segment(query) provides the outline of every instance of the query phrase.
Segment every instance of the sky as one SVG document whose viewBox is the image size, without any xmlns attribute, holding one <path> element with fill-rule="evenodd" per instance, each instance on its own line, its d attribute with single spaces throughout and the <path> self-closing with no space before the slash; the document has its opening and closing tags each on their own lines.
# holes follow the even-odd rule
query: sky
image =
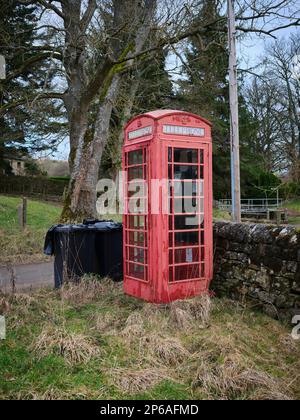
<svg viewBox="0 0 300 420">
<path fill-rule="evenodd" d="M 262 60 L 264 50 L 268 43 L 272 42 L 272 39 L 268 37 L 259 37 L 255 35 L 250 37 L 249 37 L 238 43 L 238 57 L 240 65 L 240 68 L 247 69 L 252 68 L 259 64 Z M 57 151 L 48 158 L 59 160 L 67 160 L 69 153 L 69 142 L 67 138 L 60 144 Z M 289 28 L 276 32 L 276 36 L 279 38 L 285 37 L 288 38 L 290 34 L 295 33 L 297 28 Z M 174 59 L 171 58 L 169 65 L 170 67 L 174 67 Z"/>
<path fill-rule="evenodd" d="M 264 51 L 267 45 L 272 42 L 272 39 L 268 37 L 262 37 L 255 36 L 238 43 L 238 57 L 241 63 L 241 67 L 245 66 L 252 67 L 260 63 L 264 53 Z M 287 29 L 281 30 L 276 33 L 276 36 L 278 39 L 283 38 L 288 38 L 291 34 L 296 33 L 297 29 L 295 28 L 289 28 Z"/>
</svg>

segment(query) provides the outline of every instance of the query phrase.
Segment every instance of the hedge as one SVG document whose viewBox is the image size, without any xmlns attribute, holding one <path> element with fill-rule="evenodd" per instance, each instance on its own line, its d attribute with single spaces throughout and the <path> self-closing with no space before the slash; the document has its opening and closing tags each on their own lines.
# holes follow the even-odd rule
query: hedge
<svg viewBox="0 0 300 420">
<path fill-rule="evenodd" d="M 66 186 L 68 185 L 68 181 L 63 181 L 61 180 L 57 181 L 52 179 L 41 177 L 12 176 L 0 175 L 0 194 L 18 194 L 27 195 L 41 195 L 45 197 L 50 196 L 62 197 L 64 193 Z"/>
</svg>

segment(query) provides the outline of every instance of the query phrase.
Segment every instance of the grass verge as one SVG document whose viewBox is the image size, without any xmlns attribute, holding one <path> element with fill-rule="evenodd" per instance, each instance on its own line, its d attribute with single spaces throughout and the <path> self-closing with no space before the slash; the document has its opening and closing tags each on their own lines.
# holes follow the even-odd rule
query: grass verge
<svg viewBox="0 0 300 420">
<path fill-rule="evenodd" d="M 62 209 L 57 205 L 29 200 L 28 203 L 28 217 L 26 230 L 22 231 L 18 224 L 18 216 L 17 209 L 21 202 L 21 198 L 0 196 L 0 264 L 11 263 L 23 263 L 43 261 L 48 260 L 43 254 L 43 247 L 45 234 L 51 225 L 57 223 Z"/>
<path fill-rule="evenodd" d="M 300 225 L 300 201 L 299 199 L 295 199 L 295 200 L 289 202 L 285 204 L 285 206 L 289 211 L 290 209 L 289 220 L 289 224 L 294 225 Z"/>
<path fill-rule="evenodd" d="M 61 292 L 39 291 L 31 295 L 3 296 L 0 300 L 0 312 L 5 313 L 7 324 L 7 340 L 0 342 L 0 399 L 148 399 L 152 400 L 227 399 L 239 400 L 258 399 L 300 399 L 300 344 L 292 340 L 289 329 L 260 313 L 256 313 L 232 301 L 215 299 L 211 302 L 207 296 L 163 306 L 150 305 L 123 295 L 122 285 L 105 280 L 99 281 L 94 278 L 88 278 L 79 286 L 65 286 Z"/>
</svg>

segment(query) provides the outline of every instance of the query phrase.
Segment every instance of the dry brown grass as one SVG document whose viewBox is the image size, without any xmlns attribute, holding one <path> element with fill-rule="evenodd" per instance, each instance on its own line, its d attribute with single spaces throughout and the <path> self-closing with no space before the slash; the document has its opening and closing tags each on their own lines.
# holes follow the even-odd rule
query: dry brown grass
<svg viewBox="0 0 300 420">
<path fill-rule="evenodd" d="M 212 302 L 210 297 L 207 293 L 193 299 L 186 300 L 180 301 L 175 302 L 170 305 L 171 309 L 171 314 L 173 319 L 178 327 L 184 329 L 192 327 L 194 323 L 193 320 L 197 321 L 197 328 L 207 328 L 210 323 L 210 317 L 212 306 Z"/>
<path fill-rule="evenodd" d="M 73 389 L 70 389 L 66 391 L 62 391 L 59 387 L 50 386 L 43 392 L 37 389 L 27 390 L 20 391 L 17 396 L 17 400 L 43 401 L 56 401 L 79 400 L 105 400 L 105 394 L 101 388 L 95 392 L 84 386 Z"/>
<path fill-rule="evenodd" d="M 19 307 L 22 311 L 23 312 L 27 311 L 29 307 L 37 302 L 35 297 L 32 296 L 28 294 L 23 293 L 13 294 L 12 293 L 8 294 L 1 294 L 1 290 L 0 292 L 0 314 L 6 314 L 10 312 L 15 307 Z"/>
<path fill-rule="evenodd" d="M 11 305 L 10 301 L 7 296 L 1 296 L 0 294 L 0 315 L 4 315 L 8 313 L 10 311 L 11 307 Z"/>
<path fill-rule="evenodd" d="M 91 277 L 85 276 L 80 283 L 72 282 L 66 282 L 60 290 L 60 295 L 62 300 L 72 305 L 85 305 L 92 302 L 96 301 L 102 297 L 107 291 L 108 286 L 110 285 L 111 281 L 105 279 L 101 280 L 95 277 Z"/>
<path fill-rule="evenodd" d="M 178 307 L 174 304 L 171 308 L 171 318 L 173 322 L 180 330 L 189 331 L 193 328 L 195 324 L 195 320 L 191 314 L 187 311 Z"/>
<path fill-rule="evenodd" d="M 166 399 L 172 398 L 185 399 L 267 399 L 276 400 L 300 398 L 300 344 L 290 339 L 290 331 L 279 323 L 228 300 L 210 300 L 208 296 L 201 297 L 168 305 L 151 305 L 124 296 L 121 285 L 116 285 L 109 281 L 99 282 L 92 278 L 87 283 L 80 285 L 66 285 L 61 292 L 35 292 L 33 297 L 20 296 L 12 300 L 9 316 L 9 324 L 16 331 L 21 328 L 19 335 L 15 334 L 22 343 L 21 356 L 25 347 L 30 349 L 28 358 L 24 361 L 30 363 L 35 375 L 23 373 L 14 392 L 5 382 L 4 391 L 0 391 L 0 400 L 3 395 L 32 399 L 93 399 L 129 398 L 143 393 L 147 398 Z M 9 372 L 6 364 L 2 367 L 7 378 L 18 378 L 20 368 L 11 366 Z M 50 376 L 44 381 L 45 370 L 49 367 L 48 355 L 54 355 Z M 12 338 L 7 351 L 7 359 L 17 344 Z M 41 333 L 37 333 L 39 323 L 45 326 Z M 13 321 L 18 319 L 25 320 L 21 326 Z M 20 356 L 14 355 L 14 361 Z"/>
<path fill-rule="evenodd" d="M 163 337 L 158 334 L 153 334 L 151 335 L 142 337 L 140 344 L 140 348 L 144 354 L 148 355 L 152 358 L 159 364 L 166 366 L 175 366 L 182 363 L 187 360 L 190 355 L 187 349 L 183 345 L 180 339 L 171 337 Z"/>
<path fill-rule="evenodd" d="M 117 386 L 124 393 L 132 395 L 144 392 L 151 388 L 159 383 L 164 380 L 169 380 L 170 378 L 167 373 L 163 370 L 154 368 L 148 369 L 137 370 L 121 368 L 116 368 L 111 370 L 111 377 L 115 379 L 113 379 L 113 384 Z"/>
<path fill-rule="evenodd" d="M 0 265 L 6 265 L 7 263 L 16 264 L 25 264 L 45 262 L 50 262 L 51 258 L 46 256 L 42 251 L 46 230 L 42 231 L 38 231 L 26 229 L 26 230 L 18 232 L 0 232 Z"/>
<path fill-rule="evenodd" d="M 116 315 L 111 313 L 108 313 L 95 315 L 94 319 L 95 329 L 101 333 L 107 333 L 118 326 L 120 321 Z"/>
<path fill-rule="evenodd" d="M 18 393 L 18 400 L 48 401 L 54 401 L 77 400 L 88 400 L 92 399 L 97 400 L 101 400 L 105 399 L 106 394 L 103 388 L 100 388 L 96 391 L 91 391 L 88 387 L 84 386 L 79 386 L 75 388 L 71 389 L 67 391 L 63 391 L 58 387 L 51 385 L 43 392 L 37 389 L 25 390 Z"/>
<path fill-rule="evenodd" d="M 280 381 L 276 380 L 266 373 L 253 368 L 246 368 L 243 364 L 242 359 L 237 357 L 226 357 L 223 362 L 211 363 L 211 361 L 203 359 L 200 364 L 193 385 L 194 390 L 198 388 L 211 399 L 229 400 L 238 399 L 267 400 L 287 400 L 291 399 L 287 390 Z M 202 353 L 199 357 L 203 357 Z"/>
<path fill-rule="evenodd" d="M 14 301 L 17 305 L 21 305 L 23 307 L 27 308 L 35 304 L 37 304 L 37 299 L 33 296 L 29 294 L 22 293 L 18 293 L 14 295 Z"/>
<path fill-rule="evenodd" d="M 63 326 L 59 327 L 50 324 L 45 326 L 40 334 L 32 344 L 31 348 L 39 359 L 46 357 L 52 354 L 63 356 L 68 364 L 85 363 L 89 362 L 94 357 L 98 357 L 100 354 L 100 348 L 98 347 L 93 339 L 82 334 L 70 332 Z"/>
</svg>

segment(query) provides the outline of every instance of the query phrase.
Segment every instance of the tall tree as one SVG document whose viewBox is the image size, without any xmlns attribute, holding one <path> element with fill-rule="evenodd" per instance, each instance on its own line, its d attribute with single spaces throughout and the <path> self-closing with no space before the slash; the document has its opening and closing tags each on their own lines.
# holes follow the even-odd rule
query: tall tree
<svg viewBox="0 0 300 420">
<path fill-rule="evenodd" d="M 229 86 L 227 78 L 228 70 L 228 43 L 226 31 L 226 22 L 224 19 L 223 24 L 223 31 L 216 32 L 210 31 L 200 37 L 195 36 L 190 39 L 185 51 L 185 58 L 182 60 L 186 75 L 186 78 L 181 81 L 178 98 L 180 107 L 201 115 L 209 120 L 213 123 L 214 153 L 214 175 L 215 191 L 216 195 L 223 195 L 230 190 L 230 154 L 229 131 Z M 202 2 L 198 15 L 195 19 L 195 24 L 201 26 L 206 22 L 213 22 L 222 19 L 222 6 L 218 0 L 212 0 L 208 2 Z"/>
<path fill-rule="evenodd" d="M 101 157 L 108 138 L 112 108 L 120 87 L 120 74 L 126 69 L 155 51 L 167 48 L 195 35 L 199 36 L 199 46 L 208 33 L 223 37 L 227 19 L 222 16 L 213 21 L 203 20 L 200 25 L 194 18 L 194 13 L 199 7 L 199 0 L 187 0 L 183 8 L 181 0 L 166 0 L 158 2 L 159 6 L 156 13 L 156 0 L 19 0 L 23 3 L 39 5 L 42 9 L 41 27 L 52 28 L 54 35 L 50 45 L 43 39 L 34 44 L 34 50 L 41 54 L 35 56 L 36 61 L 51 57 L 51 64 L 59 76 L 64 78 L 64 83 L 58 83 L 56 88 L 46 86 L 38 95 L 25 96 L 0 108 L 1 115 L 14 107 L 50 98 L 61 99 L 66 109 L 68 118 L 71 150 L 70 157 L 71 179 L 62 218 L 78 220 L 85 216 L 94 216 L 96 196 L 95 188 Z M 272 0 L 250 1 L 240 0 L 241 7 L 237 14 L 238 22 L 238 30 L 248 34 L 253 32 L 271 36 L 282 27 L 300 24 L 296 0 L 284 0 L 274 4 Z M 90 43 L 90 36 L 96 27 L 99 31 L 97 55 Z M 149 47 L 144 47 L 151 33 L 155 33 L 155 42 Z M 95 106 L 97 110 L 95 121 L 90 121 L 90 109 Z M 209 1 L 200 1 L 200 3 L 209 5 Z"/>
<path fill-rule="evenodd" d="M 300 116 L 299 112 L 300 102 L 300 70 L 293 65 L 298 59 L 300 52 L 300 35 L 296 34 L 287 39 L 278 40 L 270 44 L 265 54 L 264 70 L 262 74 L 254 77 L 246 93 L 249 107 L 257 126 L 257 132 L 252 141 L 252 148 L 254 153 L 263 157 L 264 166 L 266 170 L 281 173 L 288 173 L 294 182 L 300 183 Z"/>
<path fill-rule="evenodd" d="M 35 25 L 36 25 L 35 7 L 27 8 L 13 0 L 1 3 L 0 14 L 0 36 L 1 54 L 6 58 L 7 66 L 7 73 L 10 75 L 18 71 L 22 66 L 24 62 L 24 55 L 19 53 L 18 46 L 31 46 L 33 42 Z M 25 138 L 24 137 L 24 125 L 29 114 L 23 109 L 14 108 L 9 113 L 4 116 L 0 117 L 0 166 L 4 169 L 8 169 L 3 158 L 9 146 L 11 153 L 20 148 L 24 149 Z M 9 76 L 9 80 L 4 80 L 0 82 L 0 104 L 3 105 L 15 98 L 25 90 L 31 82 L 32 72 L 25 68 L 21 75 L 17 79 Z"/>
<path fill-rule="evenodd" d="M 112 115 L 110 130 L 110 137 L 105 150 L 102 163 L 104 172 L 116 179 L 118 172 L 121 168 L 122 160 L 122 147 L 124 139 L 124 126 L 132 117 L 155 109 L 170 108 L 174 106 L 173 101 L 174 97 L 173 86 L 171 79 L 166 67 L 167 54 L 159 50 L 156 55 L 150 59 L 145 59 L 144 62 L 134 67 L 123 75 L 122 82 L 118 97 Z"/>
<path fill-rule="evenodd" d="M 7 78 L 0 82 L 0 107 L 8 110 L 5 114 L 0 115 L 0 127 L 1 131 L 0 142 L 0 155 L 4 155 L 7 149 L 11 154 L 19 150 L 23 153 L 32 150 L 36 151 L 55 146 L 56 141 L 52 135 L 61 131 L 61 125 L 58 119 L 62 116 L 59 104 L 40 100 L 38 104 L 29 100 L 30 96 L 38 96 L 44 89 L 50 87 L 53 77 L 50 64 L 52 51 L 42 52 L 36 42 L 42 40 L 46 41 L 50 40 L 49 36 L 43 32 L 38 33 L 38 15 L 40 11 L 37 5 L 27 6 L 16 0 L 8 0 L 0 5 L 0 52 L 6 58 L 7 68 Z M 50 116 L 45 119 L 45 111 Z M 19 107 L 12 106 L 21 102 Z M 47 134 L 51 134 L 49 139 Z"/>
</svg>

